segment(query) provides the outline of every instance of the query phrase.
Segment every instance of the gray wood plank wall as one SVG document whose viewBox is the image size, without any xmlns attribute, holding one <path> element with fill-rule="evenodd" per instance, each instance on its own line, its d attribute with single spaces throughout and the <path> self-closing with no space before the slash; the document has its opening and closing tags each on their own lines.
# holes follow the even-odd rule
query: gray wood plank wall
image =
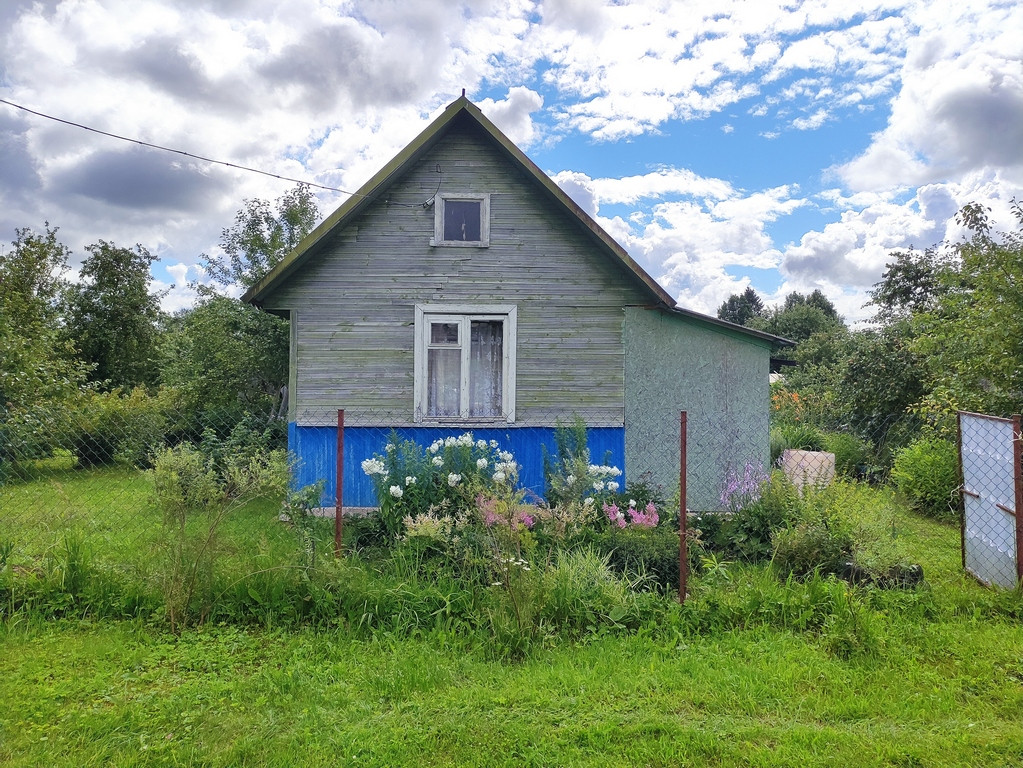
<svg viewBox="0 0 1023 768">
<path fill-rule="evenodd" d="M 649 304 L 650 298 L 620 264 L 603 252 L 497 149 L 472 128 L 457 125 L 410 172 L 298 271 L 291 280 L 264 303 L 264 308 L 290 310 L 293 333 L 291 419 L 310 424 L 324 422 L 332 411 L 343 406 L 353 419 L 373 423 L 375 414 L 387 414 L 379 423 L 411 423 L 413 410 L 414 308 L 417 303 L 510 304 L 517 305 L 517 425 L 548 425 L 577 413 L 593 425 L 621 426 L 624 422 L 624 306 Z M 420 205 L 436 192 L 490 193 L 490 246 L 486 248 L 430 247 L 434 226 L 434 208 Z"/>
</svg>

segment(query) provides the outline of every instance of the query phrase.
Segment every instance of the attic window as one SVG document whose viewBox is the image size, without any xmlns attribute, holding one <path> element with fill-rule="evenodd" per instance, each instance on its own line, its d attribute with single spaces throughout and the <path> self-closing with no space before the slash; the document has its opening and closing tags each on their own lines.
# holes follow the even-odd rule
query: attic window
<svg viewBox="0 0 1023 768">
<path fill-rule="evenodd" d="M 489 247 L 489 218 L 490 198 L 489 194 L 464 194 L 446 193 L 435 196 L 435 233 L 430 245 L 439 246 L 476 247 Z"/>
</svg>

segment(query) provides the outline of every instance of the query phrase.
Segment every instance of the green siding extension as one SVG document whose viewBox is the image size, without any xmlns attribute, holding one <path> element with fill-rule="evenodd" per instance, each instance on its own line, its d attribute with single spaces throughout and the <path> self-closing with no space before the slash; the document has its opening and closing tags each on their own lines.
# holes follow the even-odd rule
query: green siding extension
<svg viewBox="0 0 1023 768">
<path fill-rule="evenodd" d="M 646 470 L 669 492 L 678 488 L 680 411 L 688 412 L 688 508 L 694 511 L 720 510 L 720 495 L 729 472 L 742 472 L 748 461 L 766 470 L 769 463 L 769 371 L 771 347 L 770 342 L 676 312 L 627 308 L 625 312 L 625 375 L 626 475 L 633 480 Z"/>
</svg>

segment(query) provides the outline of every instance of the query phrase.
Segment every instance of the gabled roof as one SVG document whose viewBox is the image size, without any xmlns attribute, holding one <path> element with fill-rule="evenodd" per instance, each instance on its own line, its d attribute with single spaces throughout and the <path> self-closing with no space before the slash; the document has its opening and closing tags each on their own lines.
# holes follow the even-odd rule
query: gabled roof
<svg viewBox="0 0 1023 768">
<path fill-rule="evenodd" d="M 463 94 L 446 108 L 443 113 L 355 193 L 302 240 L 297 247 L 242 296 L 243 301 L 259 305 L 331 239 L 331 234 L 342 229 L 379 198 L 414 166 L 458 121 L 469 120 L 476 124 L 503 154 L 508 158 L 556 204 L 570 214 L 569 218 L 611 258 L 619 262 L 647 292 L 653 305 L 701 322 L 746 334 L 763 341 L 785 345 L 787 340 L 677 307 L 675 299 L 662 287 L 598 224 L 512 142 Z"/>
<path fill-rule="evenodd" d="M 556 202 L 570 213 L 573 218 L 609 255 L 622 263 L 647 290 L 653 303 L 674 307 L 676 301 L 629 256 L 624 249 L 516 146 L 473 104 L 463 95 L 450 104 L 439 117 L 311 233 L 272 270 L 243 295 L 242 300 L 257 305 L 282 284 L 291 274 L 320 249 L 334 231 L 342 228 L 382 195 L 437 143 L 455 122 L 468 118 L 475 122 L 503 153 L 515 163 Z"/>
</svg>

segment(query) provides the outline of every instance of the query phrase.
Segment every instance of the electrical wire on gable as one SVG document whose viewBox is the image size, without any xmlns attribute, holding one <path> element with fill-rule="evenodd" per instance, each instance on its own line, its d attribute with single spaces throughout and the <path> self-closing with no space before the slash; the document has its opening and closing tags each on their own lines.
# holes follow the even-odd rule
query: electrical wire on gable
<svg viewBox="0 0 1023 768">
<path fill-rule="evenodd" d="M 285 176 L 250 167 L 198 155 L 182 150 L 167 147 L 113 133 L 43 113 L 5 99 L 0 98 L 0 102 L 33 115 L 104 136 L 139 145 L 151 149 L 168 152 L 204 162 L 219 165 L 238 170 L 259 174 L 281 180 L 356 197 L 368 197 L 357 193 L 317 183 Z M 433 198 L 423 203 L 411 204 L 394 203 L 388 200 L 388 204 L 410 207 L 427 207 Z M 439 164 L 435 170 L 441 173 Z"/>
</svg>

